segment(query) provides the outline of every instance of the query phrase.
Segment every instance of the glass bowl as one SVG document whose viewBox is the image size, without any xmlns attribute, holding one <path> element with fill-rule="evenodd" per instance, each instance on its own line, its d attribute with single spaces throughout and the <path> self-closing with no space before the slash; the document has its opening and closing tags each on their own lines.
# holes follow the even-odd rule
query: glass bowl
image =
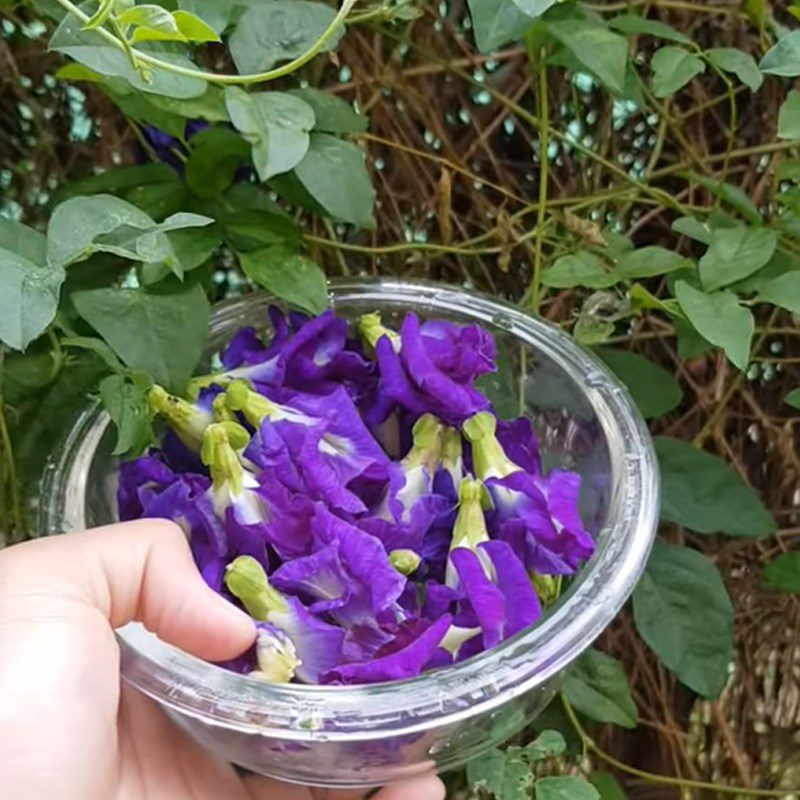
<svg viewBox="0 0 800 800">
<path fill-rule="evenodd" d="M 328 787 L 369 787 L 405 778 L 430 769 L 444 770 L 456 767 L 512 735 L 544 709 L 558 689 L 563 672 L 609 624 L 629 596 L 644 567 L 655 534 L 659 504 L 658 471 L 648 432 L 627 392 L 594 357 L 581 349 L 564 332 L 510 305 L 470 291 L 430 283 L 345 278 L 331 283 L 331 299 L 338 312 L 350 318 L 378 309 L 390 326 L 408 311 L 462 323 L 481 323 L 496 336 L 501 368 L 482 386 L 502 416 L 528 415 L 536 427 L 546 465 L 576 470 L 582 475 L 581 512 L 587 527 L 597 538 L 596 553 L 538 625 L 463 663 L 409 680 L 362 687 L 272 685 L 215 667 L 165 644 L 136 623 L 119 630 L 123 679 L 161 704 L 175 722 L 219 756 L 252 771 L 289 782 Z M 42 487 L 40 529 L 49 534 L 88 528 L 115 520 L 115 464 L 108 418 L 95 404 L 84 411 L 49 464 Z M 243 325 L 267 326 L 268 296 L 252 295 L 217 306 L 210 329 L 209 353 L 215 352 Z"/>
</svg>

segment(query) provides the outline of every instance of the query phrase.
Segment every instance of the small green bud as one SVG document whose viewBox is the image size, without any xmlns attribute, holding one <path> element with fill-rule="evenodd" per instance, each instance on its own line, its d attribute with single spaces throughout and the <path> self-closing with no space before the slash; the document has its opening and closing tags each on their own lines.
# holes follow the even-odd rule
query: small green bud
<svg viewBox="0 0 800 800">
<path fill-rule="evenodd" d="M 462 428 L 464 435 L 471 443 L 473 466 L 477 477 L 482 480 L 495 477 L 502 478 L 521 470 L 506 455 L 496 436 L 497 419 L 490 412 L 479 412 L 465 422 Z"/>
<path fill-rule="evenodd" d="M 224 579 L 227 589 L 240 600 L 249 614 L 258 621 L 266 621 L 271 613 L 285 613 L 288 609 L 288 605 L 280 594 L 269 585 L 267 576 L 262 566 L 252 556 L 239 556 L 226 567 Z"/>
<path fill-rule="evenodd" d="M 414 573 L 418 568 L 422 558 L 414 551 L 410 549 L 397 549 L 389 552 L 389 561 L 393 568 L 402 574 L 408 576 Z"/>
<path fill-rule="evenodd" d="M 249 423 L 258 428 L 263 420 L 274 415 L 278 409 L 277 405 L 262 395 L 252 390 L 244 380 L 238 379 L 231 382 L 226 389 L 226 401 L 229 409 L 242 412 Z"/>
<path fill-rule="evenodd" d="M 458 489 L 459 497 L 459 505 L 451 543 L 451 550 L 460 547 L 465 547 L 475 550 L 479 543 L 490 540 L 484 514 L 484 508 L 488 494 L 482 481 L 465 478 L 461 481 Z"/>
<path fill-rule="evenodd" d="M 361 316 L 357 324 L 357 329 L 360 336 L 365 343 L 374 348 L 377 343 L 383 336 L 387 335 L 396 351 L 400 346 L 400 337 L 396 332 L 383 326 L 381 316 L 379 312 L 372 312 Z"/>
<path fill-rule="evenodd" d="M 207 427 L 214 421 L 211 414 L 200 409 L 188 402 L 167 392 L 160 385 L 153 385 L 150 390 L 148 396 L 149 407 L 153 415 L 159 415 L 163 417 L 179 438 L 187 447 L 196 452 L 200 450 L 204 433 Z"/>
<path fill-rule="evenodd" d="M 547 607 L 551 605 L 559 598 L 561 592 L 562 576 L 543 575 L 535 572 L 531 572 L 531 580 L 535 590 L 541 601 L 543 606 Z"/>
<path fill-rule="evenodd" d="M 424 414 L 417 421 L 412 430 L 413 445 L 408 454 L 403 458 L 402 463 L 405 467 L 411 467 L 419 465 L 425 466 L 429 474 L 433 475 L 439 467 L 442 451 L 442 438 L 444 430 L 444 424 L 432 414 Z"/>
<path fill-rule="evenodd" d="M 226 421 L 211 424 L 204 432 L 201 449 L 201 458 L 203 462 L 209 469 L 214 487 L 218 488 L 227 483 L 229 484 L 233 493 L 238 494 L 242 491 L 244 483 L 244 468 L 241 463 L 237 452 L 247 446 L 250 438 L 246 430 L 236 422 Z"/>
<path fill-rule="evenodd" d="M 216 396 L 212 403 L 212 412 L 215 422 L 221 422 L 228 421 L 235 422 L 236 420 L 235 416 L 228 404 L 226 394 L 221 394 Z"/>
</svg>

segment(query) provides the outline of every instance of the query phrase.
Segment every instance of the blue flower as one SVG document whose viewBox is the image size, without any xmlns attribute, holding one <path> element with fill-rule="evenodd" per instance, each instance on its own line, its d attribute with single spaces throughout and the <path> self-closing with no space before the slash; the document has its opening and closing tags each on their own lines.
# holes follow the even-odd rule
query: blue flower
<svg viewBox="0 0 800 800">
<path fill-rule="evenodd" d="M 374 346 L 380 372 L 379 394 L 375 404 L 381 411 L 371 411 L 372 418 L 387 417 L 393 403 L 417 415 L 432 413 L 447 424 L 457 426 L 474 414 L 491 406 L 489 400 L 474 387 L 475 378 L 494 369 L 495 348 L 492 337 L 477 325 L 461 327 L 447 322 L 421 322 L 410 312 L 404 319 L 398 336 L 390 336 L 372 322 L 362 329 L 362 333 Z"/>
<path fill-rule="evenodd" d="M 225 584 L 230 593 L 238 599 L 253 618 L 260 622 L 268 622 L 288 637 L 293 649 L 291 653 L 294 673 L 299 680 L 309 683 L 319 683 L 322 677 L 342 662 L 343 629 L 321 621 L 294 597 L 282 594 L 272 587 L 262 566 L 255 560 L 247 556 L 237 557 L 226 569 Z"/>
</svg>

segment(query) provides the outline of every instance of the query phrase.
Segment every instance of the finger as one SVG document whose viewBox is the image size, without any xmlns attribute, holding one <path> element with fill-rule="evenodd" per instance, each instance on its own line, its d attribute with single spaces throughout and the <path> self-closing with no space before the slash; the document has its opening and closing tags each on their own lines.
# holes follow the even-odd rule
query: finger
<svg viewBox="0 0 800 800">
<path fill-rule="evenodd" d="M 220 660 L 237 656 L 253 643 L 255 632 L 251 619 L 205 585 L 192 559 L 185 534 L 176 524 L 162 520 L 144 520 L 34 541 L 14 547 L 0 554 L 0 602 L 16 597 L 16 613 L 20 615 L 51 612 L 57 605 L 75 601 L 95 607 L 115 628 L 134 620 L 139 621 L 165 641 L 202 658 Z"/>
<path fill-rule="evenodd" d="M 445 786 L 436 775 L 430 774 L 391 785 L 386 787 L 377 793 L 372 800 L 445 800 L 446 793 Z"/>
</svg>

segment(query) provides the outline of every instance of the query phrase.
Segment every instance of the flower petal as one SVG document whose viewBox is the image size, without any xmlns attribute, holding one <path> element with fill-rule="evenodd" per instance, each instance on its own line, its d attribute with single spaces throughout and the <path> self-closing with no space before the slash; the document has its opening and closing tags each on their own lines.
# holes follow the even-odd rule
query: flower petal
<svg viewBox="0 0 800 800">
<path fill-rule="evenodd" d="M 399 649 L 365 662 L 340 665 L 329 671 L 323 678 L 323 683 L 363 684 L 406 679 L 419 675 L 437 654 L 438 646 L 451 624 L 452 618 L 448 615 L 430 624 L 415 638 L 408 642 L 403 635 L 396 637 L 402 645 Z M 384 646 L 383 650 L 391 649 L 392 644 Z"/>
</svg>

